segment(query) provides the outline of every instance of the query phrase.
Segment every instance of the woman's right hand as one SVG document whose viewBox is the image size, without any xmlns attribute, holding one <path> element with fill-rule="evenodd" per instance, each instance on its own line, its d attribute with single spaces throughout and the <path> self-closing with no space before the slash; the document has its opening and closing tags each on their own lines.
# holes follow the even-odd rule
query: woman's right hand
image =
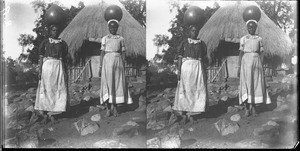
<svg viewBox="0 0 300 151">
<path fill-rule="evenodd" d="M 178 81 L 180 81 L 180 77 L 181 73 L 180 70 L 177 75 Z"/>
<path fill-rule="evenodd" d="M 240 67 L 238 67 L 237 74 L 238 77 L 240 77 Z"/>
<path fill-rule="evenodd" d="M 42 72 L 40 70 L 38 74 L 38 79 L 41 80 L 41 76 Z"/>
</svg>

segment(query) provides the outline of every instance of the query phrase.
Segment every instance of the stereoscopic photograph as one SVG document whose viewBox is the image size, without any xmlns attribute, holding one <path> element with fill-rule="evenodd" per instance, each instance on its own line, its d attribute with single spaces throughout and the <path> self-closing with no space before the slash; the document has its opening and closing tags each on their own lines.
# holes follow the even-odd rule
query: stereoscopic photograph
<svg viewBox="0 0 300 151">
<path fill-rule="evenodd" d="M 296 148 L 299 142 L 298 123 L 297 26 L 297 1 L 188 0 L 17 0 L 1 0 L 1 134 L 1 150 L 16 148 L 37 148 L 41 149 L 56 148 L 76 149 L 95 148 L 150 148 L 161 149 L 165 148 L 226 149 L 265 149 Z"/>
</svg>

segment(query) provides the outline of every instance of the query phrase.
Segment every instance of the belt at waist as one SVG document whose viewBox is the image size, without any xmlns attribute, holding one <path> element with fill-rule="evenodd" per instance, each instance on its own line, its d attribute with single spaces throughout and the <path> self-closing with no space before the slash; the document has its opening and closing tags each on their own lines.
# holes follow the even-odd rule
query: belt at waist
<svg viewBox="0 0 300 151">
<path fill-rule="evenodd" d="M 258 54 L 260 52 L 243 52 L 246 53 L 257 53 Z"/>
<path fill-rule="evenodd" d="M 48 57 L 50 56 L 46 57 L 43 57 L 47 60 L 62 60 L 62 58 Z"/>
<path fill-rule="evenodd" d="M 105 51 L 105 53 L 119 53 L 121 52 L 115 51 Z"/>
<path fill-rule="evenodd" d="M 196 58 L 189 57 L 185 57 L 181 60 L 185 61 L 188 60 L 196 60 L 201 61 L 201 58 L 196 59 Z"/>
</svg>

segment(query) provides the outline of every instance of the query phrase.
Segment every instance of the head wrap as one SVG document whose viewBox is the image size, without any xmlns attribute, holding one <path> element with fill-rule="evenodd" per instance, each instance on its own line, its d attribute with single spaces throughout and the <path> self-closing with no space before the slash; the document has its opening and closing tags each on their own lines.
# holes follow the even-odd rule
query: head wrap
<svg viewBox="0 0 300 151">
<path fill-rule="evenodd" d="M 258 22 L 255 20 L 251 19 L 247 21 L 246 24 L 247 25 L 249 25 L 247 24 L 251 22 L 251 21 L 255 23 L 257 25 Z"/>
<path fill-rule="evenodd" d="M 108 26 L 110 22 L 115 21 L 119 26 L 119 21 L 115 19 L 112 19 L 108 21 Z"/>
</svg>

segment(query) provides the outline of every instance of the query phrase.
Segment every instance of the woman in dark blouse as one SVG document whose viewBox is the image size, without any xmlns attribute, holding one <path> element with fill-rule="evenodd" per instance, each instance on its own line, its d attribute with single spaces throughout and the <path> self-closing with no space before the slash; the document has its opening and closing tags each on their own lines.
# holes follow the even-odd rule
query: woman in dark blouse
<svg viewBox="0 0 300 151">
<path fill-rule="evenodd" d="M 173 109 L 178 112 L 182 117 L 182 123 L 186 123 L 188 118 L 192 123 L 193 120 L 192 115 L 200 114 L 201 112 L 205 112 L 207 101 L 207 92 L 205 74 L 205 70 L 204 63 L 207 62 L 206 48 L 204 42 L 198 39 L 197 38 L 199 31 L 198 27 L 193 25 L 189 27 L 189 38 L 182 41 L 178 48 L 178 66 L 179 70 L 178 77 L 179 82 L 178 82 Z"/>
<path fill-rule="evenodd" d="M 47 119 L 49 119 L 53 122 L 54 119 L 52 115 L 56 115 L 66 111 L 67 97 L 67 89 L 66 62 L 66 58 L 68 51 L 68 47 L 65 41 L 58 38 L 59 32 L 59 26 L 51 25 L 50 28 L 50 38 L 46 39 L 40 44 L 39 49 L 40 62 L 39 63 L 40 68 L 39 69 L 39 77 L 40 79 L 37 91 L 35 105 L 34 109 L 40 111 L 44 118 L 42 122 L 47 122 Z"/>
</svg>

